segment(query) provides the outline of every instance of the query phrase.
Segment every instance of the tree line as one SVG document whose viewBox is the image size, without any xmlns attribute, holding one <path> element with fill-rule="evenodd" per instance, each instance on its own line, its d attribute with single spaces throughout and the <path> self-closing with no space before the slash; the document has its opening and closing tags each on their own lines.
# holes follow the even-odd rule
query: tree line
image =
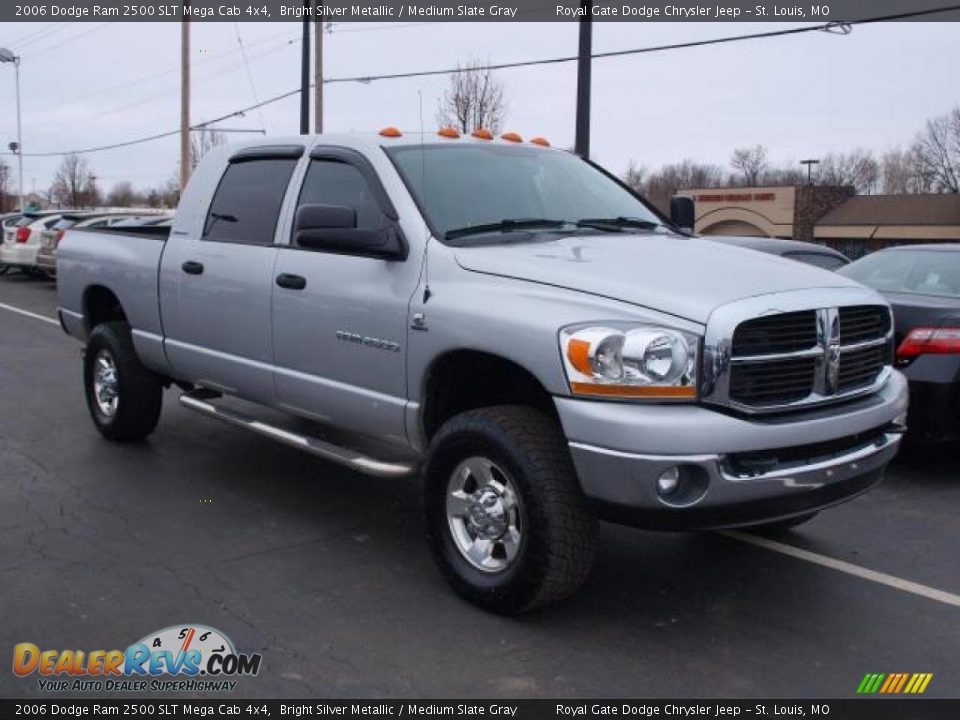
<svg viewBox="0 0 960 720">
<path fill-rule="evenodd" d="M 831 153 L 824 155 L 811 171 L 810 182 L 815 185 L 830 186 L 853 186 L 858 194 L 891 194 L 960 193 L 960 104 L 946 114 L 929 119 L 907 148 L 895 148 L 878 156 L 869 150 L 859 148 L 846 153 Z M 734 149 L 727 167 L 687 159 L 652 170 L 631 162 L 624 177 L 626 183 L 658 204 L 664 202 L 678 190 L 703 187 L 798 185 L 808 183 L 807 170 L 798 164 L 776 164 L 771 161 L 768 149 L 760 144 L 752 147 Z"/>
<path fill-rule="evenodd" d="M 79 209 L 105 207 L 128 208 L 175 208 L 179 199 L 179 173 L 174 173 L 166 180 L 158 184 L 138 189 L 130 181 L 122 180 L 115 183 L 109 191 L 104 192 L 92 167 L 83 155 L 72 154 L 64 157 L 55 174 L 52 184 L 46 193 L 42 193 L 42 199 L 54 207 Z M 224 134 L 215 130 L 202 130 L 191 137 L 190 167 L 195 168 L 205 153 L 226 141 Z M 17 187 L 10 167 L 6 162 L 0 161 L 0 210 L 6 212 L 18 207 Z"/>
</svg>

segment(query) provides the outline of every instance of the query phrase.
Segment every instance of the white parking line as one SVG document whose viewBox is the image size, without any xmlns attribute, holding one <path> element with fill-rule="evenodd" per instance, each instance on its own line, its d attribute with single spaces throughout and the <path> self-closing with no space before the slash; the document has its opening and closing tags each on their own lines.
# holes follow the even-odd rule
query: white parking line
<svg viewBox="0 0 960 720">
<path fill-rule="evenodd" d="M 719 532 L 724 536 L 838 571 L 899 590 L 955 607 L 960 607 L 960 596 L 931 587 L 865 568 L 843 561 L 745 532 L 729 530 Z"/>
<path fill-rule="evenodd" d="M 861 567 L 850 563 L 745 532 L 729 530 L 718 533 L 724 536 L 844 573 L 955 607 L 960 607 L 960 595 L 954 594 L 880 572 Z M 52 324 L 59 326 L 59 320 L 1 303 L 0 308 Z"/>
<path fill-rule="evenodd" d="M 18 308 L 4 303 L 0 303 L 0 308 L 29 317 L 59 326 L 59 320 L 45 316 Z"/>
</svg>

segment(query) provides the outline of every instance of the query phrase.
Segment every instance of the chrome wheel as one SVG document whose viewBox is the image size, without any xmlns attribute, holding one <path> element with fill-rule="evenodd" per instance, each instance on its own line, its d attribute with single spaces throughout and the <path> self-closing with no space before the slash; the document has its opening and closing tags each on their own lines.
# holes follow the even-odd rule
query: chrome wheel
<svg viewBox="0 0 960 720">
<path fill-rule="evenodd" d="M 454 470 L 448 482 L 446 504 L 448 525 L 456 546 L 464 558 L 476 569 L 491 573 L 503 571 L 511 565 L 519 553 L 523 537 L 523 509 L 513 481 L 507 472 L 487 458 L 476 456 L 462 461 Z"/>
<path fill-rule="evenodd" d="M 100 350 L 96 356 L 94 363 L 94 395 L 98 409 L 104 415 L 111 418 L 116 415 L 119 402 L 119 381 L 116 366 L 112 356 L 107 350 Z"/>
</svg>

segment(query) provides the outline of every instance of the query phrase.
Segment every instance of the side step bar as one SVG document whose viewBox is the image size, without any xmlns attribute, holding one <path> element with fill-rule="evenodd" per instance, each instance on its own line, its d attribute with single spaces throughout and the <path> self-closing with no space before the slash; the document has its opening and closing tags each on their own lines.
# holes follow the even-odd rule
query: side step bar
<svg viewBox="0 0 960 720">
<path fill-rule="evenodd" d="M 337 446 L 316 438 L 292 432 L 257 420 L 234 410 L 219 407 L 208 401 L 209 394 L 201 390 L 182 394 L 179 398 L 181 405 L 190 410 L 218 419 L 312 454 L 368 475 L 387 478 L 400 478 L 414 475 L 417 469 L 412 465 L 378 460 L 361 454 L 355 451 Z"/>
</svg>

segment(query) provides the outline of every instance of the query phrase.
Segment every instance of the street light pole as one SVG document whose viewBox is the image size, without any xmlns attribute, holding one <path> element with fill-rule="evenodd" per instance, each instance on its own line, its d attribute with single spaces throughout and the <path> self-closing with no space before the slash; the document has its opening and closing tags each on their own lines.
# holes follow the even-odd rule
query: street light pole
<svg viewBox="0 0 960 720">
<path fill-rule="evenodd" d="M 21 213 L 25 212 L 24 189 L 22 132 L 21 113 L 20 86 L 19 66 L 20 68 L 20 58 L 14 54 L 11 50 L 4 48 L 0 48 L 0 63 L 13 63 L 15 71 L 16 101 L 17 129 L 17 146 L 19 185 L 19 204 Z"/>
<path fill-rule="evenodd" d="M 813 165 L 819 164 L 821 160 L 817 159 L 807 159 L 799 161 L 801 165 L 806 165 L 807 169 L 807 185 L 812 185 L 812 169 Z"/>
</svg>

